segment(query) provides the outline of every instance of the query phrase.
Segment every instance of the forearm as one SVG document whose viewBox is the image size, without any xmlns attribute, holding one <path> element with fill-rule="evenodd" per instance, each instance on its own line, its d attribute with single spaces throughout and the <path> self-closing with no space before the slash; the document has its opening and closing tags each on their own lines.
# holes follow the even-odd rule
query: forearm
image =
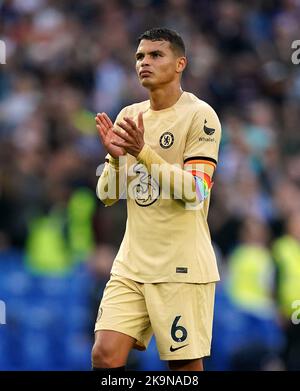
<svg viewBox="0 0 300 391">
<path fill-rule="evenodd" d="M 105 165 L 105 167 L 99 179 L 97 184 L 96 191 L 98 197 L 106 206 L 110 206 L 119 200 L 121 196 L 125 190 L 126 184 L 126 163 L 125 165 L 126 158 L 122 157 L 120 160 L 111 158 L 109 160 Z"/>
<path fill-rule="evenodd" d="M 180 199 L 184 202 L 194 205 L 198 205 L 202 201 L 197 197 L 196 186 L 194 177 L 190 172 L 183 170 L 180 166 L 176 166 L 168 163 L 162 158 L 152 149 L 147 145 L 145 145 L 140 153 L 137 157 L 137 159 L 140 163 L 144 164 L 147 169 L 149 174 L 158 181 L 162 192 L 170 194 L 170 198 Z"/>
</svg>

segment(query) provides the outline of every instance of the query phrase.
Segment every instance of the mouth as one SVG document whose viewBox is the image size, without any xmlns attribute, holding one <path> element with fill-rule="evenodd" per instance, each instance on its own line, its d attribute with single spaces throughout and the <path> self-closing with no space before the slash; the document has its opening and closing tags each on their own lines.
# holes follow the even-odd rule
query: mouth
<svg viewBox="0 0 300 391">
<path fill-rule="evenodd" d="M 140 77 L 148 77 L 153 73 L 147 70 L 144 70 L 139 73 Z"/>
</svg>

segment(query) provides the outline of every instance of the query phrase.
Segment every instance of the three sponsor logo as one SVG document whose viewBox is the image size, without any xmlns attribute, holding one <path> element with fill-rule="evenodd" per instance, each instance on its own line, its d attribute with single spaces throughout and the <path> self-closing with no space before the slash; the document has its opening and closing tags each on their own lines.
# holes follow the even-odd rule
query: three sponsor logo
<svg viewBox="0 0 300 391">
<path fill-rule="evenodd" d="M 159 197 L 160 193 L 160 189 L 158 181 L 150 175 L 142 164 L 137 164 L 134 166 L 134 170 L 137 175 L 139 175 L 139 182 L 134 185 L 133 189 L 135 197 L 135 202 L 140 206 L 144 207 L 152 205 Z"/>
</svg>

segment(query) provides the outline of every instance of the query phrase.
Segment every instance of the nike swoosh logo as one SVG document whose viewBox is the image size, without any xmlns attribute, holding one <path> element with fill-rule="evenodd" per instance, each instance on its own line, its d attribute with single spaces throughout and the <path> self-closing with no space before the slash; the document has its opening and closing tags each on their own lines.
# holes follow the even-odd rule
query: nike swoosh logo
<svg viewBox="0 0 300 391">
<path fill-rule="evenodd" d="M 170 351 L 173 352 L 185 347 L 189 345 L 187 344 L 176 348 L 173 348 L 171 345 L 170 347 Z"/>
</svg>

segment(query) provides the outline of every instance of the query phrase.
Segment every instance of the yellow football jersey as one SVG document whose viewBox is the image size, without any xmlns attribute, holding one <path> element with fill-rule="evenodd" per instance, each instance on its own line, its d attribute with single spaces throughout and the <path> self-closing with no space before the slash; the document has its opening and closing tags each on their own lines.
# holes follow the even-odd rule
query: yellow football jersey
<svg viewBox="0 0 300 391">
<path fill-rule="evenodd" d="M 159 156 L 166 163 L 180 167 L 180 172 L 185 169 L 191 172 L 193 168 L 201 166 L 211 168 L 211 175 L 216 167 L 221 134 L 221 126 L 215 111 L 206 103 L 190 93 L 184 92 L 172 107 L 157 111 L 151 109 L 149 100 L 126 107 L 119 114 L 115 123 L 122 120 L 124 116 L 132 117 L 137 122 L 138 113 L 142 111 L 145 131 L 144 137 L 145 145 L 137 159 L 128 153 L 125 158 L 126 162 L 125 170 L 126 176 L 127 209 L 128 215 L 124 237 L 113 264 L 112 273 L 140 282 L 148 283 L 171 282 L 206 283 L 220 280 L 216 260 L 211 241 L 207 218 L 210 196 L 203 201 L 200 208 L 190 208 L 181 200 L 167 194 L 159 180 L 148 171 L 143 172 L 143 163 L 149 170 L 148 155 Z M 104 171 L 98 181 L 97 194 L 105 204 L 110 205 L 114 202 L 105 202 L 102 189 L 107 189 L 108 182 L 115 181 L 116 172 L 112 169 L 113 163 L 107 163 Z"/>
</svg>

